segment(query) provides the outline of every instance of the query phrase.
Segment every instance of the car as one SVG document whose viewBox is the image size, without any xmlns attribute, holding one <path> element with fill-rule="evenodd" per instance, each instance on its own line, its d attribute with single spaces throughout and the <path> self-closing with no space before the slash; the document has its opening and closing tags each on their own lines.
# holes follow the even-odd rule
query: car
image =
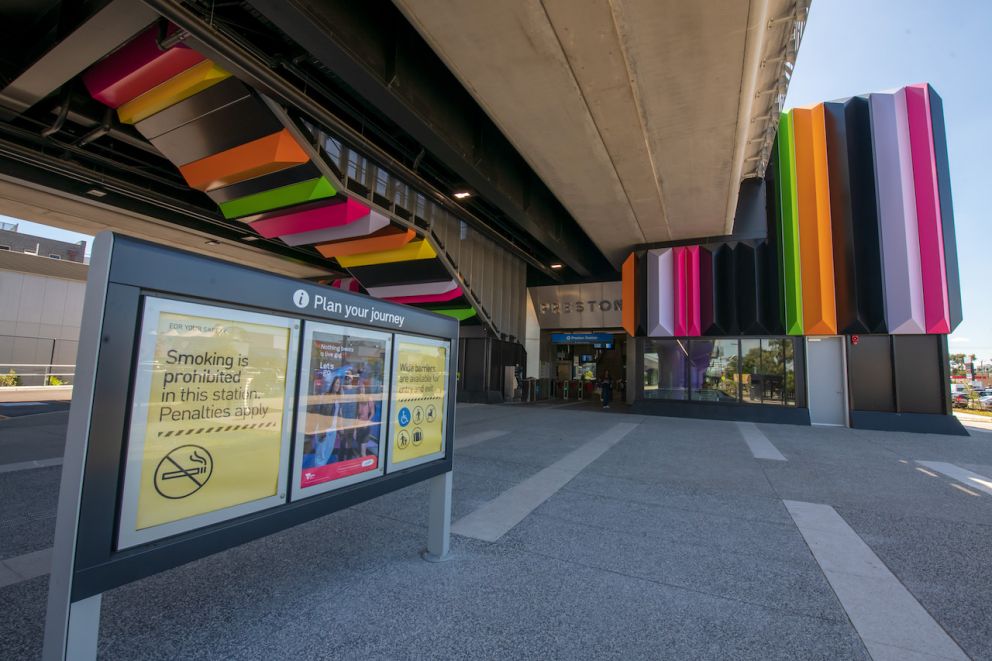
<svg viewBox="0 0 992 661">
<path fill-rule="evenodd" d="M 969 397 L 967 393 L 960 392 L 962 393 L 956 393 L 952 395 L 952 406 L 958 408 L 967 408 L 969 404 Z"/>
<path fill-rule="evenodd" d="M 979 398 L 980 405 L 982 409 L 987 410 L 992 410 L 992 394 L 988 394 L 990 395 L 985 395 Z"/>
</svg>

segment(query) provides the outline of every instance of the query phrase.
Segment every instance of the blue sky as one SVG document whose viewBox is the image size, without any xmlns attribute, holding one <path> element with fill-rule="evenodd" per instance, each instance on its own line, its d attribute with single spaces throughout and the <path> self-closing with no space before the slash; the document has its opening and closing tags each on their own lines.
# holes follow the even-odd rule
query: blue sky
<svg viewBox="0 0 992 661">
<path fill-rule="evenodd" d="M 947 134 L 962 292 L 964 321 L 950 338 L 950 352 L 976 353 L 979 358 L 992 358 L 992 309 L 984 295 L 992 288 L 992 227 L 989 222 L 990 161 L 992 149 L 992 2 L 981 0 L 952 2 L 908 0 L 814 0 L 786 101 L 787 108 L 920 82 L 931 82 L 943 99 Z"/>
<path fill-rule="evenodd" d="M 988 194 L 992 181 L 988 181 L 992 151 L 992 30 L 992 2 L 981 0 L 950 2 L 930 0 L 814 0 L 786 102 L 787 108 L 920 82 L 931 82 L 943 98 L 948 142 L 965 321 L 950 338 L 950 352 L 976 353 L 980 358 L 992 358 L 992 307 L 986 304 L 985 294 L 992 286 L 992 229 L 989 225 Z M 75 242 L 90 237 L 21 221 L 21 231 Z"/>
</svg>

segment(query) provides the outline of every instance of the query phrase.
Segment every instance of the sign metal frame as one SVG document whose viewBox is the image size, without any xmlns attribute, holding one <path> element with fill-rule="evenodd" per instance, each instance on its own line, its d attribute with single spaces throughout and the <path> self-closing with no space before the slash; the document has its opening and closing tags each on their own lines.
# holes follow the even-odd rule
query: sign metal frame
<svg viewBox="0 0 992 661">
<path fill-rule="evenodd" d="M 428 541 L 424 557 L 436 560 L 448 557 L 456 372 L 448 370 L 444 455 L 417 466 L 404 466 L 375 479 L 274 506 L 128 548 L 118 548 L 118 530 L 124 474 L 124 461 L 131 413 L 142 306 L 148 296 L 310 321 L 325 322 L 380 331 L 433 337 L 447 342 L 449 365 L 457 364 L 458 322 L 452 318 L 199 255 L 105 231 L 96 237 L 86 290 L 75 385 L 69 419 L 58 506 L 43 653 L 43 659 L 95 658 L 101 593 L 423 481 L 430 481 Z M 292 366 L 299 373 L 301 353 L 298 349 Z M 292 437 L 295 442 L 296 409 L 293 405 Z M 285 470 L 288 480 L 295 467 L 290 461 Z"/>
</svg>

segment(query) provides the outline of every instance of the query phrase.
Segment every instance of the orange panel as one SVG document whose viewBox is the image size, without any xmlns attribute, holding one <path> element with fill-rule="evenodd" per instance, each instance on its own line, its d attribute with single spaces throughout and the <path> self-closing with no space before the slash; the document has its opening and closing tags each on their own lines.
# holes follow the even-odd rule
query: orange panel
<svg viewBox="0 0 992 661">
<path fill-rule="evenodd" d="M 636 336 L 635 268 L 635 254 L 631 253 L 622 265 L 622 324 L 625 331 L 631 336 Z"/>
<path fill-rule="evenodd" d="M 827 154 L 823 103 L 810 108 L 797 108 L 792 111 L 795 137 L 796 168 L 804 331 L 806 335 L 832 335 L 837 333 L 836 308 Z"/>
<path fill-rule="evenodd" d="M 209 191 L 307 162 L 309 158 L 287 129 L 275 133 L 201 159 L 180 167 L 180 172 L 191 187 L 203 191 Z"/>
<path fill-rule="evenodd" d="M 364 237 L 320 244 L 315 246 L 320 254 L 328 258 L 397 249 L 409 243 L 416 235 L 415 231 L 411 229 L 406 230 L 394 226 L 390 226 Z"/>
</svg>

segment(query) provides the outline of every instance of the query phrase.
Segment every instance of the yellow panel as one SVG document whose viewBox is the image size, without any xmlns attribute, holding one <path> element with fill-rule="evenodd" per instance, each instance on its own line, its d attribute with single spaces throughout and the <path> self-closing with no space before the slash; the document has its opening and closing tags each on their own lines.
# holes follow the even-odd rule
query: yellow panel
<svg viewBox="0 0 992 661">
<path fill-rule="evenodd" d="M 134 99 L 120 106 L 117 111 L 121 123 L 134 124 L 191 96 L 225 79 L 231 75 L 210 61 L 206 60 L 169 79 Z"/>
<path fill-rule="evenodd" d="M 832 335 L 837 333 L 836 309 L 827 153 L 823 103 L 810 108 L 797 108 L 792 111 L 794 122 L 802 291 L 803 324 L 806 335 Z"/>
<path fill-rule="evenodd" d="M 421 240 L 411 242 L 400 248 L 384 251 L 364 253 L 338 257 L 339 264 L 345 268 L 366 266 L 415 260 L 432 258 L 436 257 L 436 253 L 427 241 Z"/>
</svg>

